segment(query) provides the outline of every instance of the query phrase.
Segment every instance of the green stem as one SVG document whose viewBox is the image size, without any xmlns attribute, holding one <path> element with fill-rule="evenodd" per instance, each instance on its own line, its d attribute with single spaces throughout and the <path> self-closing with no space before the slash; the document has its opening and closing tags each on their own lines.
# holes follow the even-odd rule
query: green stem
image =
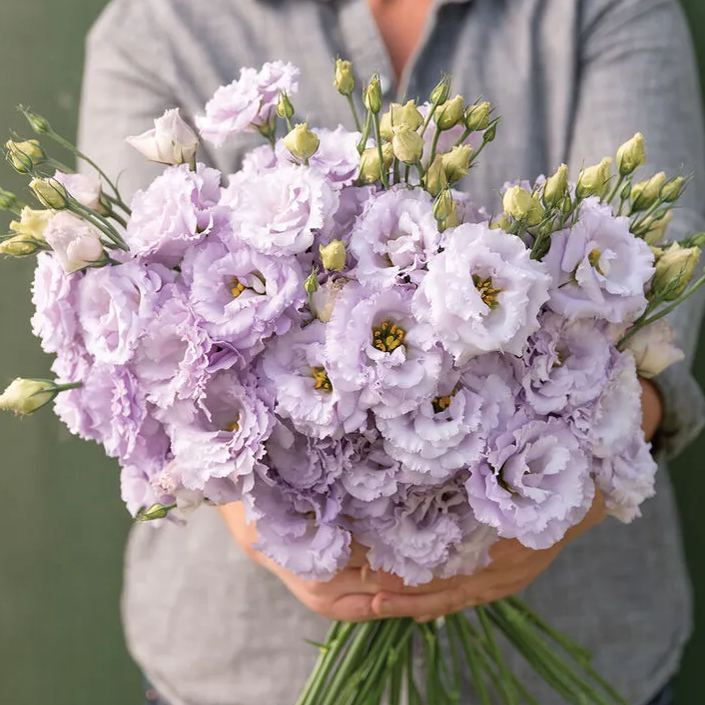
<svg viewBox="0 0 705 705">
<path fill-rule="evenodd" d="M 472 134 L 472 131 L 467 128 L 465 128 L 460 138 L 456 141 L 454 145 L 455 147 L 460 146 L 464 143 L 467 138 Z"/>
<path fill-rule="evenodd" d="M 606 203 L 611 203 L 621 188 L 623 184 L 625 179 L 624 175 L 620 175 L 620 177 L 615 184 L 614 188 L 611 191 L 608 196 L 605 200 Z"/>
<path fill-rule="evenodd" d="M 368 109 L 367 113 L 364 127 L 362 131 L 361 139 L 358 143 L 358 151 L 361 155 L 366 148 L 372 125 L 372 113 Z"/>
<path fill-rule="evenodd" d="M 69 210 L 75 213 L 92 224 L 104 233 L 108 239 L 120 249 L 126 251 L 130 250 L 123 239 L 108 220 L 96 212 L 85 207 L 73 198 L 69 198 Z"/>
<path fill-rule="evenodd" d="M 439 139 L 442 132 L 438 126 L 437 126 L 433 137 L 430 154 L 428 162 L 428 169 L 432 165 L 435 158 Z"/>
<path fill-rule="evenodd" d="M 494 638 L 491 624 L 484 607 L 481 606 L 474 609 L 477 615 L 494 659 L 500 669 L 502 676 L 502 685 L 507 705 L 515 705 L 517 703 L 514 690 L 510 683 L 509 670 Z"/>
<path fill-rule="evenodd" d="M 355 104 L 354 99 L 352 94 L 348 94 L 346 97 L 348 101 L 353 118 L 357 131 L 360 132 L 362 131 L 362 127 L 360 119 Z"/>
<path fill-rule="evenodd" d="M 413 635 L 409 642 L 406 657 L 407 694 L 409 705 L 421 705 L 421 698 L 416 683 L 414 675 L 413 650 Z"/>
<path fill-rule="evenodd" d="M 385 170 L 382 143 L 380 131 L 379 118 L 377 114 L 373 112 L 372 119 L 375 139 L 380 165 L 380 178 L 383 188 L 387 189 L 389 188 L 388 175 Z"/>
<path fill-rule="evenodd" d="M 57 385 L 55 386 L 55 390 L 57 393 L 70 390 L 75 389 L 81 388 L 83 386 L 83 382 L 75 382 L 73 383 L 69 383 Z"/>
<path fill-rule="evenodd" d="M 459 640 L 470 669 L 473 684 L 477 692 L 479 699 L 481 705 L 491 705 L 491 701 L 478 659 L 477 654 L 472 644 L 468 627 L 467 618 L 461 613 L 449 617 L 451 629 L 455 631 L 456 635 Z"/>
</svg>

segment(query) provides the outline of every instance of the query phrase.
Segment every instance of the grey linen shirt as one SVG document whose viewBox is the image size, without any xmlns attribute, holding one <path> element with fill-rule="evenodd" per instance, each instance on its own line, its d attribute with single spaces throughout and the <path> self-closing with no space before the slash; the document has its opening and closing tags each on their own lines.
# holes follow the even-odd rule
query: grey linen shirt
<svg viewBox="0 0 705 705">
<path fill-rule="evenodd" d="M 397 89 L 389 58 L 365 0 L 113 0 L 89 35 L 80 142 L 83 148 L 111 173 L 122 173 L 121 182 L 127 192 L 144 185 L 158 172 L 124 144 L 123 137 L 146 130 L 165 108 L 177 106 L 192 120 L 218 86 L 234 79 L 241 68 L 281 57 L 302 67 L 301 91 L 296 97 L 297 112 L 319 126 L 351 125 L 347 107 L 331 88 L 333 58 L 338 55 L 351 59 L 362 78 L 379 69 L 388 99 L 426 96 L 444 70 L 453 73 L 455 89 L 470 99 L 483 95 L 496 105 L 503 118 L 497 142 L 487 150 L 466 184 L 477 200 L 494 207 L 503 181 L 550 172 L 564 160 L 575 168 L 596 162 L 639 129 L 646 134 L 650 163 L 656 169 L 694 171 L 695 177 L 670 229 L 673 238 L 703 228 L 704 155 L 699 93 L 689 35 L 676 0 L 458 0 L 437 3 Z M 203 507 L 186 526 L 134 527 L 127 552 L 123 609 L 129 651 L 165 698 L 175 705 L 291 705 L 317 654 L 303 639 L 321 639 L 327 623 L 297 602 L 274 576 L 241 555 L 215 509 Z M 645 504 L 642 518 L 625 528 L 610 519 L 566 548 L 552 567 L 527 590 L 525 598 L 555 626 L 596 653 L 596 666 L 636 705 L 643 705 L 675 672 L 691 626 L 689 586 L 682 555 L 677 516 L 667 474 L 662 465 L 656 497 Z M 675 453 L 698 432 L 703 418 L 703 399 L 690 371 L 702 300 L 685 305 L 672 320 L 689 359 L 660 378 L 666 413 L 660 440 L 663 456 Z M 204 149 L 201 157 L 230 173 L 255 138 L 246 135 L 218 152 Z M 545 705 L 562 702 L 516 659 L 516 667 Z"/>
</svg>

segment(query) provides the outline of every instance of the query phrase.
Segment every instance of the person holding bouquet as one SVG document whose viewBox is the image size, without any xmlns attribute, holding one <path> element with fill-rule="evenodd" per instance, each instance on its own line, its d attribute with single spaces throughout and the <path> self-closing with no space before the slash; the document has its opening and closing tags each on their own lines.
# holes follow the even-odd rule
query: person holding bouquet
<svg viewBox="0 0 705 705">
<path fill-rule="evenodd" d="M 213 0 L 205 7 L 185 0 L 113 0 L 89 36 L 79 146 L 111 173 L 120 174 L 123 192 L 134 193 L 157 173 L 123 145 L 124 136 L 143 132 L 153 117 L 174 106 L 192 122 L 217 85 L 229 83 L 239 68 L 279 58 L 321 79 L 301 86 L 296 109 L 314 124 L 350 123 L 344 103 L 329 100 L 330 69 L 336 56 L 347 56 L 362 76 L 378 70 L 386 103 L 429 94 L 444 69 L 453 72 L 455 90 L 489 99 L 502 115 L 503 141 L 468 177 L 466 187 L 485 203 L 496 203 L 499 186 L 509 177 L 552 173 L 560 163 L 593 164 L 638 130 L 646 135 L 652 161 L 665 169 L 692 171 L 695 179 L 668 229 L 673 240 L 703 228 L 704 151 L 698 84 L 687 28 L 676 0 L 517 0 L 511 3 L 477 0 Z M 690 371 L 703 299 L 696 295 L 670 319 L 687 359 L 653 380 L 642 380 L 643 428 L 661 460 L 656 497 L 645 504 L 642 518 L 624 529 L 607 520 L 599 494 L 582 524 L 551 549 L 534 551 L 508 538 L 492 547 L 493 563 L 473 576 L 437 580 L 409 589 L 397 577 L 368 570 L 364 549 L 356 546 L 349 566 L 328 582 L 306 581 L 285 570 L 253 548 L 257 528 L 246 523 L 241 505 L 197 511 L 186 525 L 136 526 L 128 546 L 123 607 L 128 646 L 156 690 L 149 694 L 171 705 L 255 704 L 287 705 L 310 669 L 314 654 L 301 644 L 302 638 L 321 640 L 328 619 L 359 621 L 404 616 L 424 621 L 521 592 L 553 625 L 596 653 L 596 666 L 634 705 L 668 704 L 668 689 L 690 629 L 690 594 L 666 462 L 696 435 L 705 417 L 705 402 Z M 243 134 L 223 148 L 200 156 L 229 174 L 256 139 Z M 516 670 L 545 705 L 559 704 L 558 697 L 517 665 Z"/>
</svg>

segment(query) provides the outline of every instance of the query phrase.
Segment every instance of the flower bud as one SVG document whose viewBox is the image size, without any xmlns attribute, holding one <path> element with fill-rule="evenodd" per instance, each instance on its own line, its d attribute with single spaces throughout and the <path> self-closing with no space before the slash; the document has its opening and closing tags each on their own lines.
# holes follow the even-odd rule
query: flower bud
<svg viewBox="0 0 705 705">
<path fill-rule="evenodd" d="M 361 157 L 359 178 L 362 183 L 371 184 L 376 182 L 381 178 L 382 170 L 380 164 L 379 153 L 377 147 L 372 147 L 363 151 Z M 386 172 L 391 166 L 394 157 L 393 148 L 389 142 L 382 145 L 382 153 L 384 162 L 383 167 Z"/>
<path fill-rule="evenodd" d="M 686 184 L 686 180 L 685 177 L 679 176 L 668 181 L 663 187 L 661 191 L 661 197 L 664 202 L 668 203 L 672 203 L 678 200 L 680 197 Z"/>
<path fill-rule="evenodd" d="M 32 139 L 21 142 L 10 140 L 6 142 L 6 147 L 9 160 L 15 170 L 24 174 L 31 173 L 35 167 L 46 161 L 46 154 L 37 139 Z"/>
<path fill-rule="evenodd" d="M 606 195 L 611 177 L 612 158 L 606 157 L 599 164 L 586 168 L 580 172 L 576 188 L 576 195 L 581 199 L 591 196 L 595 196 L 602 198 Z"/>
<path fill-rule="evenodd" d="M 489 125 L 489 127 L 484 131 L 483 136 L 483 143 L 486 144 L 493 142 L 495 140 L 497 131 L 497 127 L 499 120 L 497 119 Z"/>
<path fill-rule="evenodd" d="M 293 116 L 295 111 L 293 105 L 290 100 L 288 95 L 286 93 L 282 92 L 279 97 L 276 110 L 278 116 L 285 120 L 290 120 Z"/>
<path fill-rule="evenodd" d="M 632 206 L 632 211 L 642 211 L 647 210 L 653 206 L 660 198 L 661 191 L 665 184 L 667 178 L 665 172 L 660 172 L 649 179 L 633 185 L 631 190 Z"/>
<path fill-rule="evenodd" d="M 303 286 L 305 291 L 309 296 L 317 291 L 319 287 L 318 280 L 318 271 L 315 267 L 304 281 Z"/>
<path fill-rule="evenodd" d="M 365 107 L 374 114 L 378 114 L 380 112 L 382 104 L 382 94 L 379 74 L 374 74 L 364 93 L 363 100 Z"/>
<path fill-rule="evenodd" d="M 531 226 L 536 225 L 543 219 L 544 211 L 538 198 L 526 189 L 519 186 L 511 186 L 505 193 L 503 199 L 504 212 L 516 220 L 526 222 L 526 224 Z"/>
<path fill-rule="evenodd" d="M 21 205 L 20 202 L 14 194 L 1 188 L 0 189 L 0 210 L 9 211 L 15 213 L 19 211 Z"/>
<path fill-rule="evenodd" d="M 355 86 L 355 81 L 352 64 L 350 61 L 345 60 L 338 58 L 335 64 L 335 72 L 334 85 L 340 94 L 346 96 L 350 96 L 354 92 Z"/>
<path fill-rule="evenodd" d="M 162 117 L 154 120 L 154 128 L 138 136 L 128 137 L 125 141 L 151 161 L 168 165 L 194 164 L 199 144 L 199 139 L 193 130 L 180 116 L 179 108 L 165 111 Z"/>
<path fill-rule="evenodd" d="M 320 143 L 319 137 L 315 133 L 309 129 L 308 123 L 299 123 L 284 137 L 282 141 L 284 145 L 295 158 L 306 161 L 315 154 L 319 147 Z"/>
<path fill-rule="evenodd" d="M 0 409 L 13 412 L 18 415 L 27 415 L 33 413 L 53 400 L 60 390 L 54 382 L 47 380 L 17 378 L 7 387 L 0 397 Z"/>
<path fill-rule="evenodd" d="M 687 239 L 687 246 L 692 247 L 705 248 L 705 232 L 701 232 L 693 235 Z"/>
<path fill-rule="evenodd" d="M 424 175 L 424 184 L 427 191 L 434 197 L 439 195 L 442 191 L 448 187 L 448 180 L 443 162 L 441 154 L 436 156 Z"/>
<path fill-rule="evenodd" d="M 405 126 L 415 131 L 423 124 L 424 120 L 414 101 L 410 100 L 404 105 L 397 103 L 392 103 L 389 109 L 381 116 L 380 123 L 380 132 L 382 137 L 388 140 L 392 139 L 394 135 L 394 128 Z"/>
<path fill-rule="evenodd" d="M 485 100 L 484 102 L 476 103 L 468 107 L 465 113 L 464 120 L 466 129 L 472 132 L 485 130 L 489 125 L 491 109 L 491 104 Z"/>
<path fill-rule="evenodd" d="M 325 323 L 329 322 L 332 316 L 338 296 L 348 282 L 346 279 L 339 277 L 334 279 L 330 278 L 309 297 L 312 311 L 319 320 Z"/>
<path fill-rule="evenodd" d="M 449 228 L 457 226 L 459 222 L 457 211 L 457 206 L 452 197 L 450 189 L 444 189 L 435 200 L 433 207 L 433 212 L 441 231 L 444 231 Z"/>
<path fill-rule="evenodd" d="M 345 244 L 340 240 L 333 240 L 327 244 L 319 246 L 319 250 L 321 261 L 325 270 L 330 271 L 342 271 L 346 265 L 347 256 Z"/>
<path fill-rule="evenodd" d="M 450 129 L 459 123 L 463 119 L 465 106 L 462 96 L 458 95 L 456 97 L 439 105 L 434 115 L 434 120 L 439 129 L 445 131 Z"/>
<path fill-rule="evenodd" d="M 682 361 L 685 357 L 683 351 L 673 344 L 674 334 L 666 320 L 660 319 L 635 333 L 628 341 L 626 348 L 634 356 L 639 376 L 648 379 L 655 377 L 673 364 Z"/>
<path fill-rule="evenodd" d="M 392 139 L 392 148 L 395 157 L 406 164 L 415 164 L 420 161 L 423 154 L 424 146 L 424 140 L 417 132 L 404 125 L 394 128 L 394 135 Z"/>
<path fill-rule="evenodd" d="M 42 249 L 41 243 L 32 239 L 25 235 L 17 235 L 0 241 L 0 254 L 11 257 L 23 257 L 35 254 Z"/>
<path fill-rule="evenodd" d="M 88 222 L 67 211 L 63 211 L 52 218 L 44 232 L 45 240 L 54 252 L 55 256 L 66 273 L 71 273 L 92 265 L 103 263 L 105 258 L 99 231 Z"/>
<path fill-rule="evenodd" d="M 24 237 L 41 242 L 45 241 L 44 234 L 47 226 L 54 216 L 54 212 L 50 210 L 35 210 L 28 207 L 24 207 L 21 212 L 20 220 L 10 222 L 10 229 L 16 234 L 26 236 Z"/>
<path fill-rule="evenodd" d="M 443 77 L 430 93 L 430 102 L 434 105 L 439 105 L 447 101 L 450 91 L 450 82 L 448 76 L 443 76 Z"/>
<path fill-rule="evenodd" d="M 147 522 L 159 520 L 167 518 L 169 512 L 177 507 L 177 505 L 165 505 L 158 503 L 156 503 L 148 507 L 144 507 L 138 511 L 135 517 L 138 522 Z"/>
<path fill-rule="evenodd" d="M 672 243 L 656 261 L 655 272 L 651 288 L 653 297 L 665 301 L 673 301 L 683 294 L 692 278 L 700 258 L 700 249 L 696 247 L 683 247 L 678 243 Z"/>
<path fill-rule="evenodd" d="M 509 218 L 506 213 L 502 213 L 499 217 L 493 218 L 490 224 L 490 229 L 497 230 L 502 230 L 508 232 L 511 227 L 511 222 Z"/>
<path fill-rule="evenodd" d="M 669 210 L 659 218 L 655 218 L 651 223 L 642 238 L 650 245 L 657 245 L 664 240 L 666 231 L 673 218 L 673 212 Z"/>
<path fill-rule="evenodd" d="M 617 154 L 616 163 L 620 176 L 626 176 L 631 175 L 636 169 L 645 163 L 645 154 L 644 137 L 641 132 L 637 132 L 632 138 L 619 147 Z"/>
<path fill-rule="evenodd" d="M 454 183 L 462 179 L 469 173 L 473 150 L 470 145 L 465 144 L 453 147 L 449 152 L 442 154 L 442 161 L 446 174 L 449 183 Z"/>
<path fill-rule="evenodd" d="M 35 178 L 30 183 L 30 187 L 41 204 L 49 208 L 57 210 L 65 209 L 68 205 L 68 194 L 64 186 L 54 179 L 49 178 L 43 179 Z"/>
<path fill-rule="evenodd" d="M 566 164 L 561 164 L 557 171 L 546 180 L 543 193 L 543 201 L 547 208 L 551 208 L 557 206 L 562 200 L 567 192 L 568 184 L 568 168 Z"/>
<path fill-rule="evenodd" d="M 49 122 L 42 116 L 23 106 L 19 106 L 19 110 L 24 115 L 34 132 L 38 134 L 48 134 L 52 132 L 52 129 Z"/>
</svg>

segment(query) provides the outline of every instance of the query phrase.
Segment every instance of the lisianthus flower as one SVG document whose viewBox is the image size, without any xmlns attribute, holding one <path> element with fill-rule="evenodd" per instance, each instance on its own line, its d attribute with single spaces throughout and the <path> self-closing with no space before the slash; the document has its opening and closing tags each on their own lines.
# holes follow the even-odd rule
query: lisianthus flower
<svg viewBox="0 0 705 705">
<path fill-rule="evenodd" d="M 88 270 L 78 283 L 78 309 L 81 332 L 86 348 L 101 364 L 124 364 L 130 360 L 145 325 L 152 318 L 157 294 L 163 283 L 161 270 L 148 267 L 133 260 L 120 265 Z"/>
<path fill-rule="evenodd" d="M 312 168 L 291 164 L 261 173 L 258 177 L 236 180 L 223 193 L 222 203 L 231 209 L 231 220 L 237 237 L 254 249 L 264 254 L 279 256 L 285 256 L 302 253 L 312 245 L 316 232 L 338 208 L 338 196 L 325 178 Z"/>
<path fill-rule="evenodd" d="M 85 268 L 100 261 L 104 258 L 104 252 L 99 230 L 92 224 L 67 211 L 60 211 L 54 215 L 48 223 L 44 231 L 44 238 L 53 251 L 54 255 L 66 273 L 72 273 Z"/>
<path fill-rule="evenodd" d="M 204 138 L 219 148 L 229 138 L 267 123 L 272 115 L 281 93 L 294 94 L 298 89 L 299 70 L 293 64 L 280 61 L 265 63 L 259 71 L 253 68 L 247 67 L 241 69 L 239 78 L 228 85 L 220 87 L 206 106 L 204 116 L 196 117 L 196 124 Z"/>
<path fill-rule="evenodd" d="M 198 400 L 203 393 L 207 381 L 210 364 L 209 352 L 213 344 L 190 306 L 182 288 L 172 284 L 164 287 L 158 296 L 153 317 L 146 324 L 135 353 L 134 370 L 147 395 L 147 399 L 158 407 L 167 408 L 177 400 Z"/>
<path fill-rule="evenodd" d="M 592 320 L 568 321 L 548 311 L 541 318 L 541 328 L 532 335 L 522 359 L 516 361 L 517 376 L 521 379 L 527 403 L 539 414 L 561 413 L 565 409 L 588 403 L 598 397 L 606 386 L 612 357 L 612 347 L 606 333 Z"/>
<path fill-rule="evenodd" d="M 378 416 L 389 417 L 407 413 L 435 394 L 443 362 L 443 353 L 434 343 L 429 328 L 416 322 L 410 311 L 411 293 L 398 288 L 375 291 L 351 282 L 342 290 L 337 299 L 331 320 L 326 326 L 326 354 L 328 375 L 334 388 L 338 387 L 341 392 L 360 392 L 359 403 L 361 409 L 373 409 Z"/>
<path fill-rule="evenodd" d="M 262 373 L 271 386 L 276 402 L 276 412 L 281 418 L 289 418 L 298 431 L 317 438 L 339 436 L 357 429 L 366 424 L 367 413 L 357 407 L 357 394 L 336 389 L 329 378 L 326 369 L 325 344 L 325 325 L 319 321 L 315 321 L 306 326 L 292 328 L 287 334 L 277 337 L 265 350 L 262 356 Z"/>
<path fill-rule="evenodd" d="M 466 485 L 470 503 L 479 521 L 495 528 L 501 537 L 517 539 L 531 549 L 545 549 L 560 541 L 568 529 L 581 521 L 592 504 L 594 489 L 588 459 L 567 423 L 558 417 L 538 420 L 518 415 L 506 431 L 500 432 L 492 442 L 487 459 L 472 469 Z"/>
<path fill-rule="evenodd" d="M 568 318 L 599 318 L 615 323 L 634 320 L 645 310 L 647 304 L 645 289 L 654 273 L 654 258 L 648 244 L 630 232 L 628 218 L 614 217 L 610 207 L 601 203 L 595 198 L 589 198 L 582 204 L 578 221 L 573 227 L 553 234 L 549 251 L 544 259 L 553 280 L 549 305 L 556 312 Z"/>
<path fill-rule="evenodd" d="M 357 260 L 356 275 L 361 282 L 380 288 L 390 286 L 397 282 L 419 283 L 424 275 L 427 263 L 438 250 L 441 237 L 433 210 L 432 198 L 426 191 L 399 186 L 371 198 L 364 212 L 356 221 L 350 239 L 350 248 Z"/>
<path fill-rule="evenodd" d="M 520 356 L 523 352 L 528 336 L 538 328 L 538 312 L 548 298 L 549 278 L 540 262 L 531 259 L 528 250 L 518 238 L 489 228 L 487 224 L 462 224 L 446 232 L 442 251 L 429 261 L 428 271 L 414 297 L 413 311 L 419 321 L 431 324 L 444 347 L 461 364 L 483 352 L 500 351 Z"/>
<path fill-rule="evenodd" d="M 64 187 L 71 197 L 87 208 L 96 211 L 101 211 L 101 200 L 102 186 L 99 178 L 96 176 L 78 173 L 72 174 L 56 171 L 53 178 Z"/>
<path fill-rule="evenodd" d="M 167 168 L 146 190 L 137 192 L 132 201 L 132 216 L 129 221 L 125 236 L 125 240 L 133 254 L 169 266 L 177 266 L 188 248 L 215 231 L 227 220 L 225 214 L 219 207 L 221 173 L 199 164 L 197 172 L 192 172 L 187 164 Z"/>
<path fill-rule="evenodd" d="M 202 318 L 204 327 L 213 340 L 228 342 L 241 352 L 250 355 L 259 352 L 270 335 L 283 335 L 291 325 L 291 315 L 304 302 L 303 275 L 297 261 L 292 257 L 270 257 L 259 253 L 229 237 L 226 245 L 223 240 L 211 239 L 190 250 L 183 261 L 182 275 L 189 289 L 190 302 L 195 312 Z"/>
</svg>

